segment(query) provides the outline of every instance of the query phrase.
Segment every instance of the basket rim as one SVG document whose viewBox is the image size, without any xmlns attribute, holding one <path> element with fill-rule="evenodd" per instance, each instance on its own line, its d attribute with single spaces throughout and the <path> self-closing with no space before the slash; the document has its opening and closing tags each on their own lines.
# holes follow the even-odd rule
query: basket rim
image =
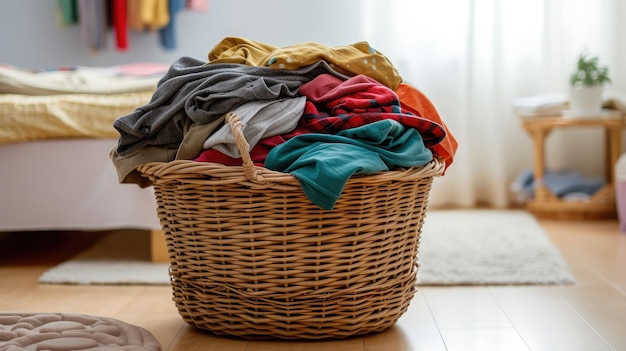
<svg viewBox="0 0 626 351">
<path fill-rule="evenodd" d="M 244 166 L 232 166 L 211 162 L 200 162 L 192 160 L 175 160 L 167 162 L 150 162 L 137 167 L 137 171 L 143 176 L 150 179 L 152 183 L 167 179 L 194 178 L 206 177 L 219 178 L 235 182 L 250 182 L 244 173 Z M 436 157 L 424 166 L 405 168 L 399 168 L 392 170 L 354 176 L 349 179 L 348 183 L 373 183 L 392 180 L 410 180 L 443 175 L 445 167 L 445 161 Z M 288 183 L 299 182 L 297 178 L 290 174 L 271 170 L 257 165 L 256 169 L 264 180 L 254 183 Z"/>
</svg>

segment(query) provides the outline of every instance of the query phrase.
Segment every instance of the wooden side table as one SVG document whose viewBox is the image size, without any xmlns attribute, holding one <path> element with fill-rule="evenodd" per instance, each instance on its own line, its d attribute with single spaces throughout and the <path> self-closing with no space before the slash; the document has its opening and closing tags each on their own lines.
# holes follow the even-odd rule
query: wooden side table
<svg viewBox="0 0 626 351">
<path fill-rule="evenodd" d="M 533 172 L 535 184 L 535 197 L 527 203 L 527 209 L 534 214 L 541 217 L 565 219 L 593 219 L 616 218 L 615 179 L 615 165 L 621 153 L 621 141 L 622 129 L 626 123 L 626 119 L 622 115 L 601 116 L 603 117 L 575 118 L 558 116 L 550 117 L 528 117 L 522 116 L 522 127 L 532 136 L 534 147 L 534 159 Z M 606 185 L 597 192 L 587 201 L 564 201 L 552 193 L 543 182 L 545 166 L 545 139 L 554 128 L 573 128 L 575 127 L 599 127 L 605 129 L 605 169 Z"/>
</svg>

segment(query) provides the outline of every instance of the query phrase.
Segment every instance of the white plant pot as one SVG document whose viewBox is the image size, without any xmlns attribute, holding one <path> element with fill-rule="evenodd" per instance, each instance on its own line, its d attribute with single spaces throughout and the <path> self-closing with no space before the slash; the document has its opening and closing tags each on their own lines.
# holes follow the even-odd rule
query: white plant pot
<svg viewBox="0 0 626 351">
<path fill-rule="evenodd" d="M 582 87 L 573 87 L 570 91 L 570 105 L 569 116 L 576 117 L 597 117 L 602 115 L 602 100 L 603 86 L 584 86 Z"/>
</svg>

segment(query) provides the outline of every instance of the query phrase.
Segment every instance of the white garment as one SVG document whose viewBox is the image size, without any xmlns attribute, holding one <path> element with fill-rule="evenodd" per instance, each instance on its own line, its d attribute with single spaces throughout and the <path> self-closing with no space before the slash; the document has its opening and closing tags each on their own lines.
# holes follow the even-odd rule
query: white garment
<svg viewBox="0 0 626 351">
<path fill-rule="evenodd" d="M 233 109 L 233 112 L 239 116 L 241 121 L 243 134 L 251 149 L 263 138 L 284 134 L 294 130 L 303 114 L 306 101 L 306 97 L 300 95 L 299 97 L 268 100 L 250 101 Z M 236 158 L 242 157 L 237 146 L 229 125 L 225 124 L 208 138 L 202 147 L 205 149 L 213 148 L 231 157 Z"/>
<path fill-rule="evenodd" d="M 546 116 L 559 116 L 563 110 L 567 109 L 569 98 L 567 93 L 549 93 L 536 95 L 523 97 L 517 97 L 513 99 L 512 106 L 515 113 L 521 115 Z"/>
</svg>

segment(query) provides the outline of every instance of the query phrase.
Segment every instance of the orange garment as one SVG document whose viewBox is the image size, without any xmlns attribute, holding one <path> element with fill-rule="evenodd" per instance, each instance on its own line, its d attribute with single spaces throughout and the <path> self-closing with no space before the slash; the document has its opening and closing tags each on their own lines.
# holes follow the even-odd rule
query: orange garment
<svg viewBox="0 0 626 351">
<path fill-rule="evenodd" d="M 127 24 L 128 28 L 138 31 L 143 31 L 144 27 L 143 23 L 141 19 L 141 5 L 139 0 L 131 0 L 127 2 Z"/>
<path fill-rule="evenodd" d="M 431 101 L 420 91 L 414 87 L 406 83 L 402 83 L 394 90 L 398 96 L 402 107 L 417 115 L 431 120 L 441 125 L 446 130 L 446 135 L 442 142 L 432 147 L 431 151 L 445 161 L 445 170 L 452 164 L 454 156 L 458 147 L 458 143 L 450 131 L 441 118 Z"/>
</svg>

